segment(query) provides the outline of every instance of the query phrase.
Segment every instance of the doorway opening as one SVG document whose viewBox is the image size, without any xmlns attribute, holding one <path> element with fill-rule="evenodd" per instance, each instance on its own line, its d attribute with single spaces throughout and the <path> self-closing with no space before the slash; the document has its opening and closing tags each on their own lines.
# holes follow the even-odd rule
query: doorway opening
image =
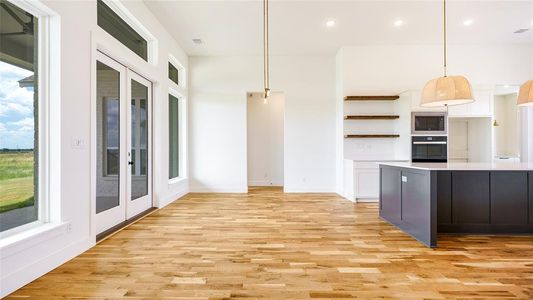
<svg viewBox="0 0 533 300">
<path fill-rule="evenodd" d="M 262 92 L 251 92 L 247 94 L 247 178 L 249 187 L 283 187 L 284 183 L 284 121 L 285 97 L 283 92 L 273 92 L 267 101 L 264 101 Z"/>
<path fill-rule="evenodd" d="M 506 162 L 513 163 L 520 162 L 520 137 L 521 117 L 520 108 L 517 104 L 519 86 L 508 86 L 504 85 L 502 86 L 496 86 L 494 97 L 494 115 L 493 126 L 494 144 L 493 148 L 495 162 L 502 163 Z"/>
<path fill-rule="evenodd" d="M 116 226 L 134 218 L 152 208 L 152 148 L 151 139 L 152 83 L 101 52 L 97 52 L 96 65 L 96 119 L 94 123 L 96 127 L 95 143 L 96 147 L 95 176 L 95 201 L 96 215 L 95 222 L 97 235 L 108 231 Z"/>
</svg>

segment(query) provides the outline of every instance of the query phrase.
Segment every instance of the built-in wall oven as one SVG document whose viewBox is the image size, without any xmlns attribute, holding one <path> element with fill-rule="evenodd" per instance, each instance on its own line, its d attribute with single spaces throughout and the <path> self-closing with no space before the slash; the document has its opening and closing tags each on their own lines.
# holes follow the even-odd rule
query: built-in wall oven
<svg viewBox="0 0 533 300">
<path fill-rule="evenodd" d="M 447 136 L 412 136 L 412 162 L 447 162 Z"/>
<path fill-rule="evenodd" d="M 413 112 L 411 120 L 412 124 L 412 134 L 430 135 L 443 134 L 447 134 L 448 129 L 447 118 L 447 112 Z"/>
</svg>

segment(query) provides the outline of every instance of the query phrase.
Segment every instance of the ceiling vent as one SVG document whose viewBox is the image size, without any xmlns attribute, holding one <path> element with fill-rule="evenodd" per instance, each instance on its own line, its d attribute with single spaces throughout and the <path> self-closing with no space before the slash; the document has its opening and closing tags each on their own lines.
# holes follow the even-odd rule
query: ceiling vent
<svg viewBox="0 0 533 300">
<path fill-rule="evenodd" d="M 528 31 L 530 29 L 523 28 L 521 29 L 517 30 L 513 33 L 517 34 L 520 34 Z"/>
<path fill-rule="evenodd" d="M 197 44 L 199 45 L 203 43 L 203 42 L 202 40 L 198 38 L 194 38 L 193 40 L 192 38 L 193 43 Z"/>
</svg>

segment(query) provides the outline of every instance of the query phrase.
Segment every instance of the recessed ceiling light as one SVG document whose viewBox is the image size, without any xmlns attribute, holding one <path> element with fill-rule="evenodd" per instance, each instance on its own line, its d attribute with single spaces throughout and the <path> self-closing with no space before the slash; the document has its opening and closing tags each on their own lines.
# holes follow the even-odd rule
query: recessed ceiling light
<svg viewBox="0 0 533 300">
<path fill-rule="evenodd" d="M 507 85 L 504 85 L 504 88 L 509 88 L 511 86 Z"/>
<path fill-rule="evenodd" d="M 399 27 L 403 25 L 404 23 L 404 21 L 402 20 L 397 20 L 394 22 L 394 26 Z"/>
<path fill-rule="evenodd" d="M 473 24 L 473 20 L 472 19 L 468 19 L 464 21 L 463 24 L 465 26 L 469 26 Z"/>
<path fill-rule="evenodd" d="M 336 25 L 336 21 L 334 20 L 330 20 L 326 21 L 326 26 L 329 27 L 334 27 Z"/>
</svg>

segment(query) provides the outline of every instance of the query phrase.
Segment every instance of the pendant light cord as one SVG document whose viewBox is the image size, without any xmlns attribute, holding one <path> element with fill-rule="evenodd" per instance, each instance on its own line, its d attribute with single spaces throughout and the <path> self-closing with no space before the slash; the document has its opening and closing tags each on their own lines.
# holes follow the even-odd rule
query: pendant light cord
<svg viewBox="0 0 533 300">
<path fill-rule="evenodd" d="M 263 23 L 264 53 L 264 80 L 265 98 L 267 98 L 270 90 L 269 83 L 269 26 L 268 22 L 269 16 L 269 5 L 268 0 L 263 0 L 263 13 L 264 11 L 263 19 Z"/>
<path fill-rule="evenodd" d="M 446 0 L 444 0 L 444 77 L 447 77 L 447 9 Z"/>
</svg>

